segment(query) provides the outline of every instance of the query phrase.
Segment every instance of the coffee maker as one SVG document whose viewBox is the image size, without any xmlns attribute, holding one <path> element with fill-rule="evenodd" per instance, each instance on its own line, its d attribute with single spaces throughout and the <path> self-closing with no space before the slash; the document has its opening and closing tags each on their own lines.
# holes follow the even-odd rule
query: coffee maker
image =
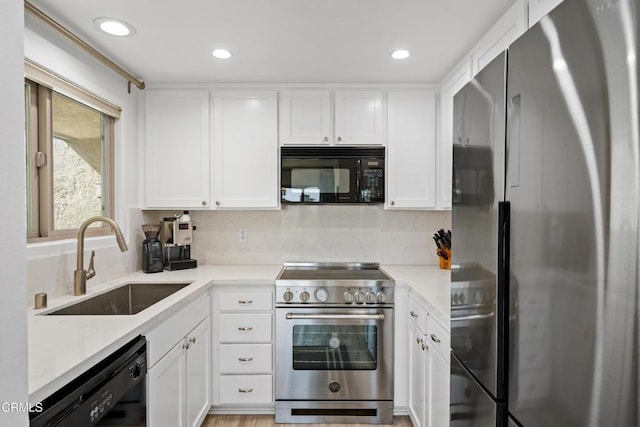
<svg viewBox="0 0 640 427">
<path fill-rule="evenodd" d="M 161 228 L 160 224 L 143 224 L 142 228 L 146 238 L 143 242 L 143 260 L 142 271 L 145 273 L 154 273 L 163 271 L 163 251 L 161 242 L 158 238 Z"/>
<path fill-rule="evenodd" d="M 160 234 L 160 240 L 163 250 L 163 258 L 164 268 L 168 270 L 177 270 L 188 269 L 197 267 L 197 261 L 191 258 L 190 250 L 193 237 L 193 226 L 187 211 L 181 216 L 165 217 L 162 222 L 162 228 Z"/>
</svg>

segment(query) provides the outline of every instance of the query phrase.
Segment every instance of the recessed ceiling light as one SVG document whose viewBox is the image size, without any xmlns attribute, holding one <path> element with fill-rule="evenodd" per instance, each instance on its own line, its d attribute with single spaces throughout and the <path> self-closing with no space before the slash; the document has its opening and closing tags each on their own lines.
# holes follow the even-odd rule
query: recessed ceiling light
<svg viewBox="0 0 640 427">
<path fill-rule="evenodd" d="M 103 31 L 111 35 L 118 36 L 130 36 L 135 34 L 135 29 L 129 24 L 123 21 L 112 18 L 102 17 L 94 20 L 94 23 Z"/>
<path fill-rule="evenodd" d="M 410 56 L 410 52 L 407 50 L 401 49 L 399 50 L 395 50 L 392 52 L 391 53 L 391 57 L 395 59 L 405 59 L 409 57 Z"/>
<path fill-rule="evenodd" d="M 225 49 L 217 49 L 213 51 L 213 56 L 220 59 L 228 59 L 232 56 L 231 52 Z"/>
</svg>

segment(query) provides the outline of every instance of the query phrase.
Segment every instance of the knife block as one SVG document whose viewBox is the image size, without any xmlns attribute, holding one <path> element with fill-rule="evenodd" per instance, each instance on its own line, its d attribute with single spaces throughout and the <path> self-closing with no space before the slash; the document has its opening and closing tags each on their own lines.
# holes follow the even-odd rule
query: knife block
<svg viewBox="0 0 640 427">
<path fill-rule="evenodd" d="M 439 256 L 439 268 L 442 269 L 450 270 L 451 268 L 451 249 L 444 249 L 441 251 L 444 251 L 447 256 L 447 260 L 443 257 Z"/>
</svg>

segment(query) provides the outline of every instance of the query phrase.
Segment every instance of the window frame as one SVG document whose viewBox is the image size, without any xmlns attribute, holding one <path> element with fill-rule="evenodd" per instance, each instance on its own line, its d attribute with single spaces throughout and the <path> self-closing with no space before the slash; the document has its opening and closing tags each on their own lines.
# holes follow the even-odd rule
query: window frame
<svg viewBox="0 0 640 427">
<path fill-rule="evenodd" d="M 29 87 L 29 94 L 25 93 L 25 101 L 29 101 L 25 109 L 27 116 L 25 123 L 25 142 L 28 146 L 25 159 L 25 166 L 28 177 L 25 201 L 31 204 L 32 215 L 30 219 L 25 205 L 25 212 L 27 224 L 27 243 L 34 243 L 75 238 L 79 228 L 60 230 L 54 230 L 53 179 L 53 127 L 52 104 L 54 92 L 103 114 L 104 137 L 102 143 L 102 160 L 104 165 L 102 173 L 102 185 L 107 187 L 103 194 L 104 215 L 113 219 L 115 214 L 115 124 L 120 115 L 120 109 L 53 73 L 28 62 L 25 65 L 25 91 Z M 110 228 L 104 224 L 97 227 L 89 227 L 86 231 L 86 236 L 102 236 L 110 234 Z M 36 162 L 40 152 L 44 153 L 44 165 L 37 167 Z"/>
</svg>

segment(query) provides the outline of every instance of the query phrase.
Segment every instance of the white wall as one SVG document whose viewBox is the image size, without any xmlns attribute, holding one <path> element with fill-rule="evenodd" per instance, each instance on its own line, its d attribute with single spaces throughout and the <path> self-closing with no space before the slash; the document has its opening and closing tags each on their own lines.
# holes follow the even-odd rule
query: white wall
<svg viewBox="0 0 640 427">
<path fill-rule="evenodd" d="M 133 87 L 130 95 L 127 90 L 127 82 L 82 51 L 42 25 L 27 14 L 24 21 L 24 57 L 55 72 L 112 103 L 122 108 L 122 115 L 116 126 L 116 143 L 115 152 L 116 210 L 115 219 L 122 229 L 129 245 L 129 251 L 123 254 L 118 250 L 113 237 L 88 239 L 85 249 L 85 266 L 88 261 L 88 254 L 91 249 L 96 249 L 95 267 L 98 274 L 88 282 L 88 286 L 116 278 L 140 268 L 138 245 L 136 241 L 142 218 L 140 211 L 134 207 L 138 205 L 139 160 L 138 155 L 138 89 Z M 32 245 L 27 248 L 28 264 L 28 285 L 27 306 L 33 306 L 33 294 L 40 292 L 48 293 L 49 299 L 73 293 L 73 273 L 76 267 L 76 240 Z"/>
<path fill-rule="evenodd" d="M 24 301 L 26 297 L 25 225 L 24 210 L 25 185 L 23 127 L 24 120 L 23 99 L 23 53 L 22 48 L 23 26 L 23 0 L 3 0 L 0 4 L 0 39 L 2 43 L 0 50 L 0 92 L 2 96 L 0 104 L 0 179 L 2 185 L 2 211 L 6 226 L 0 228 L 0 258 L 2 262 L 2 271 L 0 275 L 0 340 L 2 344 L 0 354 L 0 426 L 28 426 L 28 416 L 25 412 L 5 411 L 6 402 L 26 403 L 28 398 L 27 391 L 27 321 Z"/>
<path fill-rule="evenodd" d="M 396 265 L 437 265 L 438 261 L 432 236 L 439 228 L 450 229 L 450 212 L 406 211 L 391 211 L 375 206 L 290 206 L 281 210 L 267 211 L 190 211 L 195 228 L 192 255 L 201 264 L 277 264 L 287 261 L 370 261 Z M 160 212 L 146 211 L 145 218 L 152 222 L 160 221 L 165 216 L 171 216 L 181 211 L 166 211 Z M 240 227 L 248 229 L 248 243 L 238 243 L 238 231 Z"/>
</svg>

